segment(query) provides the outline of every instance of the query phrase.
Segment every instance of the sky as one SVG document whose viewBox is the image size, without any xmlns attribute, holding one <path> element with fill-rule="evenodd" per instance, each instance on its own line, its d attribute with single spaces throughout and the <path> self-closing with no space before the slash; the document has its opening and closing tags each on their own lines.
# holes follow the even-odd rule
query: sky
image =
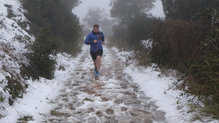
<svg viewBox="0 0 219 123">
<path fill-rule="evenodd" d="M 98 7 L 101 9 L 104 9 L 108 14 L 110 11 L 110 7 L 109 5 L 111 0 L 80 0 L 83 2 L 80 4 L 74 9 L 73 8 L 73 13 L 75 13 L 79 18 L 81 22 L 86 15 L 89 9 L 89 8 L 93 8 Z M 157 17 L 163 17 L 161 18 L 165 17 L 163 10 L 163 6 L 162 5 L 161 0 L 156 0 L 155 5 L 155 7 L 149 12 L 153 15 Z"/>
<path fill-rule="evenodd" d="M 161 0 L 156 0 L 156 2 L 154 3 L 155 7 L 149 12 L 154 16 L 164 18 L 165 16 L 163 9 L 163 6 Z"/>
<path fill-rule="evenodd" d="M 93 8 L 97 7 L 106 11 L 106 13 L 109 13 L 110 11 L 110 7 L 109 5 L 111 0 L 80 0 L 83 2 L 80 4 L 74 9 L 73 8 L 73 13 L 74 13 L 78 16 L 81 21 L 83 20 L 83 19 L 86 15 L 89 9 L 89 8 Z"/>
</svg>

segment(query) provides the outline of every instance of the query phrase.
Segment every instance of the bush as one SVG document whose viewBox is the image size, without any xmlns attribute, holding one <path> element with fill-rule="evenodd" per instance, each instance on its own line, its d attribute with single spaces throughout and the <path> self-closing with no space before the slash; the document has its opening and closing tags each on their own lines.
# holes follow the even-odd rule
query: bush
<svg viewBox="0 0 219 123">
<path fill-rule="evenodd" d="M 131 11 L 131 15 L 128 10 L 133 10 L 133 5 L 128 3 L 126 7 L 121 4 L 117 4 L 123 1 L 116 0 L 112 5 L 111 16 L 118 18 L 118 24 L 113 27 L 112 44 L 115 44 L 122 48 L 127 47 L 127 51 L 133 47 L 137 54 L 136 57 L 141 65 L 148 65 L 148 62 L 156 63 L 161 67 L 175 69 L 184 74 L 185 78 L 179 78 L 185 80 L 183 86 L 185 91 L 196 96 L 201 101 L 205 104 L 203 108 L 197 105 L 195 107 L 201 108 L 202 111 L 219 119 L 219 49 L 218 6 L 218 0 L 194 0 L 196 1 L 188 0 L 161 0 L 164 6 L 164 10 L 167 20 L 161 20 L 153 18 L 141 13 L 141 11 Z M 149 50 L 142 48 L 141 40 L 146 40 L 149 39 L 153 39 L 153 48 Z"/>
<path fill-rule="evenodd" d="M 126 40 L 128 41 L 129 45 L 138 49 L 140 46 L 141 48 L 141 41 L 144 40 L 149 39 L 151 37 L 151 33 L 153 29 L 154 25 L 158 20 L 158 19 L 151 17 L 148 16 L 144 14 L 140 15 L 139 15 L 135 18 L 128 24 L 128 28 L 126 36 Z"/>
<path fill-rule="evenodd" d="M 202 101 L 206 106 L 202 108 L 203 111 L 207 113 L 213 114 L 216 118 L 219 118 L 219 54 L 219 41 L 218 43 L 219 37 L 219 33 L 218 29 L 214 29 L 214 31 L 210 33 L 210 35 L 204 43 L 202 44 L 200 49 L 201 55 L 199 56 L 201 60 L 191 64 L 189 71 L 189 78 L 186 82 L 186 86 L 187 84 L 189 88 L 186 91 L 194 94 L 199 96 Z M 189 81 L 192 80 L 194 81 Z"/>
<path fill-rule="evenodd" d="M 201 22 L 188 22 L 181 20 L 169 20 L 165 21 L 161 22 L 163 23 L 158 24 L 153 34 L 153 41 L 152 58 L 152 62 L 156 62 L 160 65 L 164 65 L 168 66 L 172 68 L 178 69 L 183 72 L 185 72 L 193 61 L 195 60 L 199 60 L 201 43 L 205 41 L 207 35 L 207 31 L 205 30 L 209 30 L 208 26 L 203 25 Z"/>
<path fill-rule="evenodd" d="M 74 45 L 78 45 L 78 39 L 80 38 L 81 34 L 81 28 L 79 24 L 79 20 L 78 20 L 77 16 L 73 15 L 72 11 L 71 11 L 70 7 L 73 8 L 78 2 L 78 0 L 73 0 L 75 1 L 69 0 L 56 0 L 56 3 L 52 0 L 23 0 L 23 5 L 25 9 L 27 9 L 28 13 L 27 17 L 31 22 L 31 29 L 36 37 L 37 33 L 41 30 L 43 29 L 41 28 L 47 26 L 51 27 L 49 29 L 52 34 L 53 37 L 56 38 L 59 43 L 59 48 L 56 50 L 63 52 L 71 53 L 74 52 Z"/>
<path fill-rule="evenodd" d="M 11 74 L 11 77 L 7 76 L 6 78 L 8 82 L 6 83 L 8 83 L 7 86 L 4 87 L 4 91 L 8 91 L 11 96 L 12 97 L 8 98 L 9 104 L 11 105 L 13 104 L 15 99 L 18 98 L 22 98 L 23 96 L 23 92 L 24 94 L 25 90 L 28 86 L 26 83 L 22 82 L 22 80 L 17 76 L 13 76 L 13 74 Z"/>
<path fill-rule="evenodd" d="M 51 31 L 50 33 L 49 27 L 45 27 L 42 31 L 39 32 L 33 45 L 32 46 L 33 53 L 29 56 L 30 62 L 30 66 L 26 67 L 26 69 L 32 68 L 28 72 L 30 76 L 31 76 L 35 79 L 38 79 L 39 76 L 44 77 L 50 79 L 52 79 L 54 75 L 55 66 L 56 62 L 55 59 L 51 58 L 51 55 L 56 55 L 56 50 L 57 50 L 59 45 L 57 39 L 53 37 Z"/>
<path fill-rule="evenodd" d="M 210 33 L 210 26 L 204 24 L 200 22 L 189 22 L 181 20 L 168 20 L 158 24 L 154 31 L 153 36 L 153 48 L 151 52 L 151 56 L 152 62 L 158 63 L 161 67 L 162 66 L 175 69 L 187 75 L 185 79 L 184 88 L 186 92 L 191 93 L 197 96 L 205 105 L 204 107 L 198 107 L 207 114 L 211 114 L 216 117 L 219 117 L 219 63 L 219 44 L 218 40 L 219 40 L 218 28 L 215 27 L 214 31 Z"/>
<path fill-rule="evenodd" d="M 31 31 L 36 38 L 36 40 L 31 48 L 33 53 L 27 55 L 30 61 L 30 66 L 23 66 L 22 71 L 23 76 L 32 77 L 35 79 L 39 78 L 40 76 L 45 78 L 52 79 L 54 75 L 55 66 L 56 62 L 52 57 L 58 52 L 66 52 L 70 54 L 77 54 L 74 52 L 78 51 L 80 34 L 81 33 L 81 29 L 78 18 L 72 13 L 72 8 L 78 4 L 78 0 L 48 0 L 22 0 L 23 6 L 28 12 L 26 16 L 31 22 Z"/>
<path fill-rule="evenodd" d="M 121 46 L 126 47 L 129 49 L 134 49 L 138 50 L 142 49 L 141 41 L 144 40 L 151 38 L 153 30 L 155 25 L 160 22 L 160 19 L 153 17 L 148 16 L 150 15 L 140 14 L 139 15 L 135 15 L 137 16 L 131 20 L 129 20 L 129 23 L 124 25 L 125 24 L 120 24 L 115 26 L 113 29 L 113 38 L 110 38 L 114 41 L 113 43 Z"/>
</svg>

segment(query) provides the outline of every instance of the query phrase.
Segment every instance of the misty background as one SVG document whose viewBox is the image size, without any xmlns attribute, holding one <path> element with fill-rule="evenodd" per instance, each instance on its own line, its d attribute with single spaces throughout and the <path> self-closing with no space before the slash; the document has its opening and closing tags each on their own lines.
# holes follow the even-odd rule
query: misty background
<svg viewBox="0 0 219 123">
<path fill-rule="evenodd" d="M 90 9 L 94 8 L 98 8 L 102 10 L 106 13 L 107 13 L 107 16 L 110 17 L 110 11 L 111 5 L 110 7 L 111 0 L 91 0 L 93 1 L 89 0 L 81 0 L 81 3 L 73 9 L 73 13 L 77 15 L 82 22 L 83 20 L 87 14 L 89 10 Z M 154 6 L 150 12 L 151 14 L 152 12 L 152 15 L 159 17 L 165 17 L 163 10 L 163 6 L 162 5 L 161 0 L 157 0 L 154 2 Z"/>
<path fill-rule="evenodd" d="M 111 34 L 112 36 L 112 28 L 116 22 L 116 20 L 112 18 L 110 13 L 112 6 L 112 0 L 89 0 L 81 0 L 78 6 L 75 7 L 72 12 L 77 15 L 80 21 L 80 23 L 83 27 L 83 35 L 86 36 L 92 29 L 93 24 L 97 23 L 98 24 L 100 25 L 100 30 L 102 30 L 105 34 L 106 32 L 106 36 L 108 39 Z M 151 10 L 146 13 L 151 14 L 156 17 L 164 18 L 165 16 L 163 9 L 163 4 L 162 6 L 161 0 L 157 0 L 153 1 L 153 8 L 151 8 Z"/>
</svg>

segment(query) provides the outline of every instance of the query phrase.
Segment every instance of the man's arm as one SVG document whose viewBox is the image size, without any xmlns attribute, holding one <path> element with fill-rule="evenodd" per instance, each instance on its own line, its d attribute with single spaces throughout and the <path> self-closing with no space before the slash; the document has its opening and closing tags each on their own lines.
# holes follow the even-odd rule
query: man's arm
<svg viewBox="0 0 219 123">
<path fill-rule="evenodd" d="M 85 40 L 84 43 L 86 44 L 90 44 L 97 43 L 97 40 L 92 40 L 92 39 L 90 35 L 88 35 Z"/>
<path fill-rule="evenodd" d="M 85 44 L 89 44 L 93 43 L 91 40 L 91 39 L 90 35 L 88 35 L 85 40 L 84 42 Z"/>
<path fill-rule="evenodd" d="M 104 37 L 105 39 L 103 32 L 102 33 L 102 37 L 101 41 L 102 39 L 102 44 L 106 43 L 105 42 Z"/>
<path fill-rule="evenodd" d="M 89 44 L 89 40 L 90 36 L 88 35 L 84 41 L 85 44 Z"/>
</svg>

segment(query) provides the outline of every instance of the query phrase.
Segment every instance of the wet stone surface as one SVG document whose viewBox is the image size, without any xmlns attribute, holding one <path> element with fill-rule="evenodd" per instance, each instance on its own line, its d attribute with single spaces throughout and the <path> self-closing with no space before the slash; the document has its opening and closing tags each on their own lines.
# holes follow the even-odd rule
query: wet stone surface
<svg viewBox="0 0 219 123">
<path fill-rule="evenodd" d="M 51 110 L 49 114 L 42 114 L 44 119 L 43 123 L 151 123 L 154 121 L 162 123 L 165 123 L 165 113 L 161 111 L 157 110 L 157 106 L 147 97 L 144 94 L 139 88 L 123 71 L 123 63 L 120 63 L 113 50 L 106 48 L 104 48 L 105 53 L 102 59 L 101 74 L 100 78 L 98 80 L 94 80 L 93 71 L 93 64 L 91 59 L 89 55 L 89 51 L 82 55 L 80 60 L 75 70 L 72 70 L 72 77 L 69 81 L 65 82 L 65 87 L 55 99 L 50 101 L 51 104 L 55 105 L 54 109 Z"/>
</svg>

